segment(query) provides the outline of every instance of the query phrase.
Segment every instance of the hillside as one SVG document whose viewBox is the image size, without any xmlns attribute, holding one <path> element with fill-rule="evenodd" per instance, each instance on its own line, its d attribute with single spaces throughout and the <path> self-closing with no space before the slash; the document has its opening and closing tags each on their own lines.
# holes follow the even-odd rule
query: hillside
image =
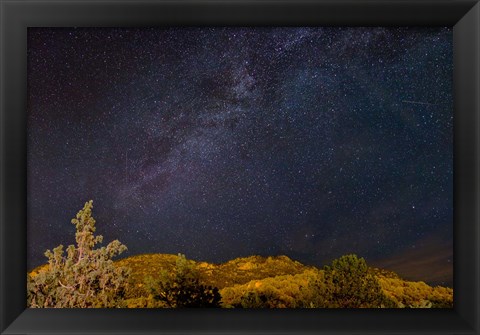
<svg viewBox="0 0 480 335">
<path fill-rule="evenodd" d="M 200 280 L 203 284 L 218 288 L 222 297 L 223 307 L 241 307 L 243 302 L 254 296 L 256 301 L 268 300 L 255 307 L 324 307 L 312 302 L 319 299 L 318 294 L 312 288 L 323 280 L 323 270 L 313 267 L 304 265 L 285 256 L 265 257 L 255 256 L 237 258 L 221 264 L 215 264 L 204 262 L 189 261 L 198 272 Z M 368 268 L 369 272 L 377 279 L 384 294 L 395 303 L 396 307 L 453 307 L 453 289 L 444 287 L 432 287 L 422 282 L 412 282 L 401 279 L 396 273 L 384 269 Z M 131 286 L 127 296 L 130 300 L 131 307 L 137 307 L 137 303 L 144 307 L 149 307 L 147 301 L 141 297 L 148 297 L 149 293 L 144 279 L 150 277 L 158 279 L 162 270 L 169 272 L 174 270 L 177 255 L 164 254 L 144 254 L 130 257 L 117 261 L 118 265 L 131 268 Z"/>
<path fill-rule="evenodd" d="M 326 290 L 324 282 L 324 270 L 304 265 L 285 256 L 265 257 L 255 256 L 237 258 L 221 264 L 217 264 L 188 260 L 188 264 L 194 269 L 201 284 L 218 288 L 221 298 L 221 307 L 267 307 L 292 308 L 333 307 L 324 304 L 322 293 Z M 377 280 L 384 295 L 389 299 L 390 303 L 387 307 L 410 308 L 426 308 L 435 307 L 446 308 L 453 307 L 453 289 L 444 287 L 432 287 L 423 282 L 415 282 L 403 280 L 396 273 L 384 269 L 368 268 L 368 272 Z M 128 288 L 125 298 L 126 303 L 124 307 L 166 307 L 153 299 L 151 293 L 148 282 L 161 280 L 162 273 L 174 273 L 178 256 L 170 254 L 143 254 L 117 260 L 115 265 L 131 269 Z M 29 274 L 33 277 L 48 266 L 44 265 L 33 270 Z"/>
<path fill-rule="evenodd" d="M 369 267 L 364 259 L 354 254 L 343 255 L 321 269 L 305 265 L 286 256 L 254 256 L 238 258 L 219 264 L 190 260 L 183 255 L 159 254 L 144 254 L 113 260 L 128 248 L 117 239 L 100 248 L 93 248 L 104 240 L 102 236 L 94 236 L 96 222 L 91 216 L 93 203 L 89 200 L 72 221 L 77 231 L 75 237 L 78 246 L 70 245 L 64 250 L 63 244 L 45 252 L 48 263 L 27 273 L 27 306 L 34 308 L 172 308 L 195 307 L 257 308 L 453 308 L 453 289 L 444 287 L 432 287 L 423 282 L 414 282 L 403 280 L 396 273 L 383 269 Z"/>
<path fill-rule="evenodd" d="M 204 262 L 193 262 L 203 281 L 209 285 L 217 287 L 220 289 L 237 284 L 245 284 L 252 280 L 278 276 L 280 275 L 297 274 L 304 272 L 308 267 L 285 256 L 269 257 L 252 256 L 243 258 L 237 258 L 221 264 L 216 264 Z M 145 254 L 130 257 L 117 261 L 117 265 L 130 267 L 132 270 L 132 276 L 134 280 L 140 282 L 147 276 L 157 277 L 162 269 L 171 271 L 175 265 L 177 255 L 163 254 Z"/>
</svg>

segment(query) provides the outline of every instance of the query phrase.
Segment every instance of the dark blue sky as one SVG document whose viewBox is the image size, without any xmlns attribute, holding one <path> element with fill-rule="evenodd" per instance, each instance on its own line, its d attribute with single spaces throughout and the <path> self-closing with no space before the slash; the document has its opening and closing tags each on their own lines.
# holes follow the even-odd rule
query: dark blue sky
<svg viewBox="0 0 480 335">
<path fill-rule="evenodd" d="M 28 41 L 28 268 L 45 263 L 44 250 L 74 242 L 74 227 L 69 221 L 87 200 L 93 199 L 98 231 L 107 241 L 118 239 L 129 247 L 128 255 L 143 253 L 184 253 L 189 258 L 219 263 L 239 256 L 284 254 L 304 263 L 320 266 L 346 253 L 357 253 L 371 264 L 391 268 L 408 278 L 452 285 L 453 163 L 452 29 L 445 28 L 202 28 L 136 29 L 89 29 L 29 28 Z"/>
</svg>

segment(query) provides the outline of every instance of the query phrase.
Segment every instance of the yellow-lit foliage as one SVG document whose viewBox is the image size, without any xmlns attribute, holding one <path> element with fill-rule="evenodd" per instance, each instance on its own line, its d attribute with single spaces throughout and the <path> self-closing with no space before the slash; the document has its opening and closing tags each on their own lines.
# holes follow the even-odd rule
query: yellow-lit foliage
<svg viewBox="0 0 480 335">
<path fill-rule="evenodd" d="M 211 285 L 220 289 L 238 284 L 244 284 L 253 280 L 257 280 L 282 275 L 292 275 L 302 273 L 305 269 L 310 268 L 296 261 L 292 260 L 286 256 L 271 256 L 267 257 L 257 256 L 252 256 L 243 258 L 237 258 L 222 264 L 214 265 L 210 267 L 199 268 L 200 276 Z"/>
<path fill-rule="evenodd" d="M 396 303 L 398 307 L 415 308 L 441 307 L 442 308 L 453 307 L 453 289 L 442 287 L 432 287 L 423 282 L 413 282 L 405 281 L 400 279 L 392 278 L 379 277 L 379 282 L 386 295 Z"/>
<path fill-rule="evenodd" d="M 222 298 L 222 307 L 231 308 L 332 308 L 341 306 L 331 301 L 328 292 L 336 292 L 332 284 L 325 280 L 324 271 L 314 267 L 306 266 L 285 256 L 266 257 L 256 256 L 238 258 L 222 264 L 215 264 L 204 262 L 188 261 L 189 266 L 197 273 L 199 281 L 204 285 L 218 287 Z M 377 280 L 383 294 L 394 304 L 383 307 L 413 308 L 448 307 L 453 307 L 453 289 L 443 287 L 432 287 L 422 282 L 410 282 L 402 280 L 398 275 L 388 270 L 372 268 L 367 268 L 367 272 L 362 271 L 364 277 Z M 129 257 L 115 262 L 117 266 L 131 269 L 129 280 L 121 307 L 134 308 L 158 308 L 167 307 L 165 303 L 154 298 L 144 279 L 148 277 L 156 281 L 161 280 L 161 273 L 173 273 L 179 256 L 166 254 L 147 254 Z M 34 268 L 29 277 L 35 277 L 49 266 Z"/>
<path fill-rule="evenodd" d="M 222 303 L 224 307 L 263 308 L 261 307 L 274 308 L 299 308 L 314 307 L 318 292 L 318 287 L 314 284 L 321 281 L 322 275 L 320 271 L 311 269 L 307 269 L 302 274 L 276 276 L 257 280 L 253 280 L 247 283 L 224 288 L 220 292 L 222 296 Z"/>
<path fill-rule="evenodd" d="M 187 259 L 184 255 L 180 254 L 177 256 L 175 268 L 170 272 L 163 270 L 160 275 L 160 279 L 156 280 L 150 277 L 146 279 L 146 283 L 153 298 L 169 308 L 192 307 L 220 307 L 220 295 L 216 287 L 205 285 L 201 282 L 195 262 Z"/>
<path fill-rule="evenodd" d="M 127 267 L 131 269 L 131 273 L 128 287 L 126 291 L 126 298 L 131 299 L 143 297 L 147 297 L 150 293 L 144 282 L 145 278 L 149 277 L 158 280 L 162 271 L 172 272 L 176 264 L 177 255 L 165 254 L 144 254 L 126 258 L 118 261 L 117 264 L 123 267 Z"/>
</svg>

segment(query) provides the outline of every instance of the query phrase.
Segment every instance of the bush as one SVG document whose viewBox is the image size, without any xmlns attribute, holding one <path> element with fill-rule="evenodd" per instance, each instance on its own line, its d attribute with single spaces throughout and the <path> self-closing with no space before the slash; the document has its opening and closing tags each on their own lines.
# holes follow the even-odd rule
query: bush
<svg viewBox="0 0 480 335">
<path fill-rule="evenodd" d="M 272 291 L 265 290 L 264 292 L 252 291 L 246 293 L 242 296 L 238 305 L 233 305 L 234 307 L 239 308 L 274 308 L 278 307 L 279 303 L 279 297 Z"/>
<path fill-rule="evenodd" d="M 324 267 L 325 299 L 322 307 L 345 308 L 370 308 L 393 307 L 397 305 L 385 296 L 377 280 L 373 275 L 369 273 L 367 265 L 364 259 L 352 254 L 343 256 L 333 261 L 331 266 Z"/>
<path fill-rule="evenodd" d="M 89 200 L 72 221 L 76 228 L 76 246 L 72 245 L 68 246 L 65 255 L 62 244 L 51 251 L 47 250 L 45 254 L 48 259 L 48 266 L 36 274 L 27 274 L 27 306 L 32 307 L 78 308 L 99 307 L 118 307 L 121 303 L 126 287 L 129 270 L 123 267 L 116 267 L 113 263 L 112 258 L 126 250 L 126 246 L 115 240 L 105 247 L 94 249 L 95 245 L 102 242 L 102 235 L 94 236 L 95 229 L 95 221 L 91 215 L 93 202 Z"/>
<path fill-rule="evenodd" d="M 379 282 L 383 290 L 388 297 L 396 303 L 398 307 L 405 308 L 453 308 L 453 291 L 451 288 L 439 287 L 432 287 L 423 282 L 414 282 L 404 281 L 400 279 L 380 277 Z"/>
<path fill-rule="evenodd" d="M 199 274 L 195 267 L 194 263 L 187 260 L 184 255 L 179 254 L 177 258 L 176 265 L 172 272 L 163 271 L 160 275 L 160 279 L 156 280 L 150 277 L 146 279 L 146 283 L 149 288 L 153 298 L 163 303 L 167 308 L 198 307 L 220 307 L 220 303 L 221 297 L 218 288 L 201 284 L 199 278 Z"/>
<path fill-rule="evenodd" d="M 125 308 L 162 308 L 166 306 L 159 301 L 155 299 L 150 295 L 148 296 L 144 296 L 136 298 L 129 298 L 124 300 L 122 306 L 120 307 Z"/>
<path fill-rule="evenodd" d="M 244 308 L 310 308 L 316 306 L 318 291 L 316 283 L 322 278 L 320 271 L 312 269 L 307 269 L 303 273 L 292 275 L 284 275 L 261 279 L 262 280 L 253 280 L 248 283 L 225 288 L 221 290 L 222 298 L 222 303 L 224 307 Z"/>
</svg>

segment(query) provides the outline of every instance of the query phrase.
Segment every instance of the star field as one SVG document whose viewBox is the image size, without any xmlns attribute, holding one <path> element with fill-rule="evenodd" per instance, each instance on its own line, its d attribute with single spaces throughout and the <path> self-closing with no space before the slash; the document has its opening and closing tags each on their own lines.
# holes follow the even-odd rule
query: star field
<svg viewBox="0 0 480 335">
<path fill-rule="evenodd" d="M 286 255 L 307 264 L 321 266 L 345 253 L 357 253 L 373 265 L 387 265 L 394 270 L 402 268 L 406 277 L 425 270 L 442 274 L 436 277 L 414 279 L 451 284 L 453 253 L 453 136 L 452 29 L 444 28 L 269 28 L 202 27 L 198 28 L 113 29 L 109 28 L 29 28 L 28 39 L 28 268 L 45 263 L 44 250 L 74 242 L 74 227 L 69 221 L 87 200 L 93 199 L 97 230 L 107 241 L 118 239 L 129 247 L 128 256 L 140 253 L 184 253 L 188 258 L 216 262 L 249 255 Z M 424 260 L 425 269 L 406 266 L 411 255 Z"/>
</svg>

